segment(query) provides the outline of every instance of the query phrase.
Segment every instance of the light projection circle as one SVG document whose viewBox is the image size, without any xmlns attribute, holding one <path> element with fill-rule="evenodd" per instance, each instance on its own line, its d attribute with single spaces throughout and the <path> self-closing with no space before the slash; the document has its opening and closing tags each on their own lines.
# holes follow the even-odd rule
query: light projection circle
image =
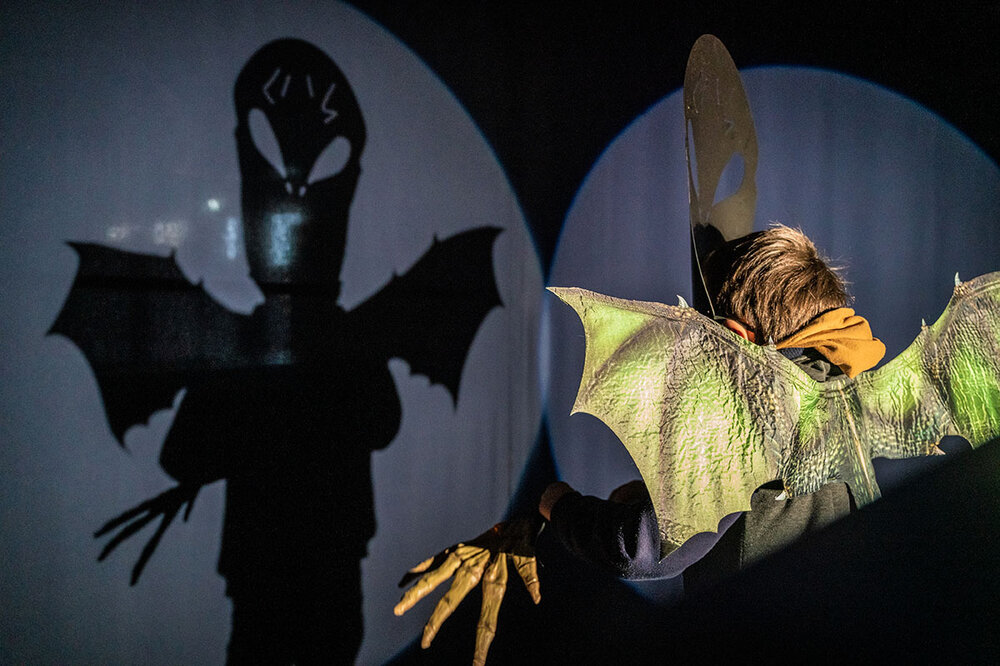
<svg viewBox="0 0 1000 666">
<path fill-rule="evenodd" d="M 756 230 L 774 221 L 801 228 L 836 265 L 843 265 L 856 311 L 870 321 L 874 334 L 886 343 L 890 360 L 917 336 L 922 317 L 931 322 L 942 312 L 950 296 L 956 271 L 966 278 L 1000 269 L 1000 235 L 995 232 L 1000 213 L 1000 169 L 970 141 L 940 118 L 906 98 L 871 83 L 829 71 L 789 67 L 752 69 L 741 73 L 756 126 L 759 145 Z M 581 186 L 568 213 L 547 284 L 554 286 L 577 286 L 618 297 L 676 304 L 678 294 L 691 303 L 688 200 L 681 90 L 651 107 L 608 146 Z M 608 427 L 589 414 L 570 415 L 584 361 L 583 327 L 574 311 L 549 295 L 543 308 L 545 401 L 554 457 L 561 478 L 585 493 L 605 497 L 617 486 L 640 476 L 631 459 Z M 730 181 L 717 195 L 719 200 L 739 185 Z"/>
<path fill-rule="evenodd" d="M 231 310 L 249 313 L 262 297 L 249 277 L 243 251 L 233 89 L 238 72 L 257 49 L 276 38 L 297 37 L 324 51 L 343 71 L 358 100 L 367 130 L 360 180 L 350 210 L 340 303 L 348 311 L 378 291 L 395 274 L 405 272 L 438 239 L 481 226 L 501 228 L 492 253 L 501 305 L 486 316 L 466 359 L 456 407 L 446 389 L 410 372 L 405 359 L 388 362 L 403 407 L 400 433 L 387 448 L 371 455 L 377 531 L 362 562 L 365 634 L 357 663 L 382 663 L 418 637 L 430 607 L 397 619 L 392 612 L 401 573 L 451 543 L 478 533 L 502 517 L 538 434 L 541 406 L 537 377 L 537 328 L 543 285 L 537 253 L 504 171 L 472 120 L 447 88 L 406 46 L 358 11 L 337 2 L 299 7 L 266 3 L 200 3 L 196 22 L 189 12 L 158 5 L 134 14 L 97 6 L 67 16 L 25 8 L 11 17 L 4 53 L 25 55 L 39 39 L 51 45 L 44 58 L 23 57 L 2 121 L 6 163 L 19 166 L 2 172 L 2 296 L 2 446 L 4 601 L 1 660 L 30 663 L 223 663 L 230 630 L 230 603 L 216 570 L 224 508 L 222 482 L 203 488 L 188 522 L 176 521 L 168 530 L 135 588 L 129 588 L 129 574 L 153 527 L 128 540 L 101 564 L 93 532 L 107 520 L 175 484 L 158 466 L 159 450 L 175 411 L 163 410 L 127 433 L 123 452 L 111 435 L 93 373 L 78 348 L 64 338 L 46 335 L 72 284 L 77 258 L 65 241 L 80 241 L 175 257 L 186 276 Z"/>
</svg>

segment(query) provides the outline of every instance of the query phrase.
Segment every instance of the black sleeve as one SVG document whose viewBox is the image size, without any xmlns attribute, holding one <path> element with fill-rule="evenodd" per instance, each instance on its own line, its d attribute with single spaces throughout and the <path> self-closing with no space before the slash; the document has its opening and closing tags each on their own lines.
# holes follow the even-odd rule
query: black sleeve
<svg viewBox="0 0 1000 666">
<path fill-rule="evenodd" d="M 574 555 L 624 579 L 637 580 L 672 577 L 680 574 L 686 564 L 669 556 L 660 561 L 660 536 L 652 504 L 649 500 L 628 505 L 571 492 L 559 499 L 552 509 L 550 525 L 554 530 L 563 546 Z"/>
</svg>

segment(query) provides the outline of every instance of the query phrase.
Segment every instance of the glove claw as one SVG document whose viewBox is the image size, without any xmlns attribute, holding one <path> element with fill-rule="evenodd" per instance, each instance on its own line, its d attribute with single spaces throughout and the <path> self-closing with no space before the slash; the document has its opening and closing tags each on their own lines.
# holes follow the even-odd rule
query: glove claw
<svg viewBox="0 0 1000 666">
<path fill-rule="evenodd" d="M 469 542 L 457 544 L 420 563 L 405 574 L 400 586 L 419 576 L 419 580 L 404 593 L 393 612 L 398 616 L 406 612 L 444 581 L 454 576 L 451 586 L 439 601 L 424 628 L 421 639 L 421 647 L 426 649 L 430 646 L 442 625 L 476 585 L 483 583 L 483 601 L 476 633 L 474 664 L 484 664 L 490 646 L 497 632 L 497 619 L 508 581 L 508 558 L 513 559 L 513 564 L 535 604 L 540 603 L 540 588 L 534 549 L 534 539 L 538 531 L 535 519 L 522 519 L 504 523 L 499 523 Z"/>
</svg>

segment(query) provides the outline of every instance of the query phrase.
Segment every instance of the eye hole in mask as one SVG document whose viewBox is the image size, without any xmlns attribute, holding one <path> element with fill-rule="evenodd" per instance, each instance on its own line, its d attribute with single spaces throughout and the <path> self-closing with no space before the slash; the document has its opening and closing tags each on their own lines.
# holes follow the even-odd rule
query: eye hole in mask
<svg viewBox="0 0 1000 666">
<path fill-rule="evenodd" d="M 319 155 L 310 171 L 307 181 L 310 185 L 314 183 L 336 175 L 342 171 L 346 165 L 351 153 L 351 143 L 345 136 L 337 136 Z"/>
<path fill-rule="evenodd" d="M 249 114 L 248 121 L 251 138 L 258 151 L 278 174 L 283 179 L 287 179 L 287 173 L 281 153 L 280 145 L 271 125 L 263 111 L 259 109 L 252 109 Z"/>
</svg>

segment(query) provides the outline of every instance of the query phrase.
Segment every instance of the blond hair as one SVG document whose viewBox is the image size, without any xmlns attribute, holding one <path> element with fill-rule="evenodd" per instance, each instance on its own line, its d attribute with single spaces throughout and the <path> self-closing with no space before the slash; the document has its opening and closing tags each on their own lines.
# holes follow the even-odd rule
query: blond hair
<svg viewBox="0 0 1000 666">
<path fill-rule="evenodd" d="M 766 230 L 754 233 L 726 244 L 710 255 L 706 262 L 706 279 L 717 315 L 736 319 L 755 332 L 759 343 L 778 342 L 794 333 L 820 314 L 847 305 L 849 299 L 839 269 L 831 267 L 801 230 L 777 224 Z"/>
</svg>

